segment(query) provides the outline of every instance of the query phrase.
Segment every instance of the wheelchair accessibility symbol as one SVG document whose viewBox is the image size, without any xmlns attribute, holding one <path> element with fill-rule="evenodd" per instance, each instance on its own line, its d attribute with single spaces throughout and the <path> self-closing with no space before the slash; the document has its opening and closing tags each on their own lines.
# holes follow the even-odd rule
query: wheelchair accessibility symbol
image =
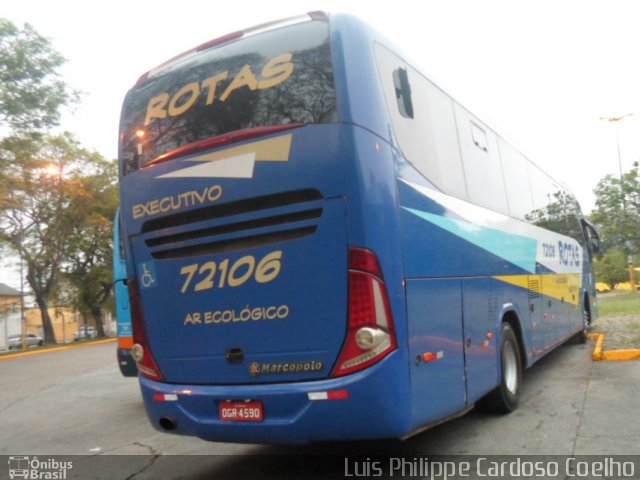
<svg viewBox="0 0 640 480">
<path fill-rule="evenodd" d="M 141 288 L 153 288 L 157 286 L 157 278 L 156 274 L 155 265 L 153 262 L 144 262 L 138 265 L 139 285 L 140 283 Z"/>
</svg>

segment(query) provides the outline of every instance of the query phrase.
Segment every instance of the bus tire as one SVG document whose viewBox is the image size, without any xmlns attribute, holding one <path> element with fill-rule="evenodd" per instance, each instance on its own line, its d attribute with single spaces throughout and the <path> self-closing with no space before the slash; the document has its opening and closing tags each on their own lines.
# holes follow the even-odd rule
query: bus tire
<svg viewBox="0 0 640 480">
<path fill-rule="evenodd" d="M 513 329 L 509 323 L 504 322 L 501 327 L 500 344 L 500 361 L 501 369 L 499 386 L 481 400 L 481 409 L 487 411 L 498 413 L 509 413 L 515 410 L 518 406 L 522 381 L 522 363 L 519 343 L 516 335 Z"/>
</svg>

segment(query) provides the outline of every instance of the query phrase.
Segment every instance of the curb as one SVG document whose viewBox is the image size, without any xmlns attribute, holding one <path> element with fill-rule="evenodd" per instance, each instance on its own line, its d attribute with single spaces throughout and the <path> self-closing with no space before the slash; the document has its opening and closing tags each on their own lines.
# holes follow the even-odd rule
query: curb
<svg viewBox="0 0 640 480">
<path fill-rule="evenodd" d="M 596 341 L 595 347 L 592 354 L 592 360 L 597 361 L 619 361 L 640 360 L 640 349 L 625 349 L 602 351 L 605 335 L 604 333 L 589 333 L 588 338 L 592 340 L 595 339 Z"/>
<path fill-rule="evenodd" d="M 103 344 L 105 343 L 116 342 L 118 338 L 114 337 L 87 343 L 73 344 L 49 348 L 23 352 L 8 354 L 0 355 L 0 361 L 8 359 L 49 353 L 50 352 L 54 352 L 68 350 L 74 348 L 79 348 Z"/>
</svg>

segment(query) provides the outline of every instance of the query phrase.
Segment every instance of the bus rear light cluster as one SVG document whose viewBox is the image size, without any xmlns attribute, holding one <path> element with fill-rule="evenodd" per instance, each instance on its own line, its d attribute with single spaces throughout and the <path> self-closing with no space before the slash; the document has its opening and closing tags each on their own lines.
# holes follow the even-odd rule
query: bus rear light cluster
<svg viewBox="0 0 640 480">
<path fill-rule="evenodd" d="M 349 374 L 364 369 L 379 361 L 398 347 L 396 340 L 388 295 L 379 263 L 375 254 L 367 250 L 358 248 L 351 248 L 349 254 L 349 313 L 347 337 L 335 369 L 333 373 L 334 377 Z"/>
<path fill-rule="evenodd" d="M 149 344 L 145 325 L 144 324 L 144 317 L 138 284 L 136 280 L 128 280 L 128 286 L 130 301 L 133 335 L 132 357 L 136 362 L 138 368 L 141 373 L 152 380 L 161 381 L 164 379 L 153 357 Z"/>
</svg>

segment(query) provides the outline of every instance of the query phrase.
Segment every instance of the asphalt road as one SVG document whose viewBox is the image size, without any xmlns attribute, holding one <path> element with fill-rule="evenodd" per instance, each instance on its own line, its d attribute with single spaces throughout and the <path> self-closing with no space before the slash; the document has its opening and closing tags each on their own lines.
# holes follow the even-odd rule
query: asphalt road
<svg viewBox="0 0 640 480">
<path fill-rule="evenodd" d="M 405 441 L 345 442 L 296 447 L 278 447 L 214 443 L 156 432 L 148 423 L 135 378 L 122 378 L 115 362 L 115 343 L 108 343 L 0 360 L 0 455 L 37 457 L 43 460 L 55 455 L 72 455 L 74 468 L 66 473 L 66 478 L 111 478 L 134 479 L 160 478 L 217 479 L 345 478 L 344 455 L 374 456 L 379 455 L 428 456 L 441 455 L 633 455 L 640 454 L 640 362 L 592 362 L 590 355 L 593 345 L 565 345 L 525 372 L 523 393 L 519 409 L 510 415 L 502 416 L 472 413 Z M 9 471 L 0 463 L 0 479 Z"/>
</svg>

